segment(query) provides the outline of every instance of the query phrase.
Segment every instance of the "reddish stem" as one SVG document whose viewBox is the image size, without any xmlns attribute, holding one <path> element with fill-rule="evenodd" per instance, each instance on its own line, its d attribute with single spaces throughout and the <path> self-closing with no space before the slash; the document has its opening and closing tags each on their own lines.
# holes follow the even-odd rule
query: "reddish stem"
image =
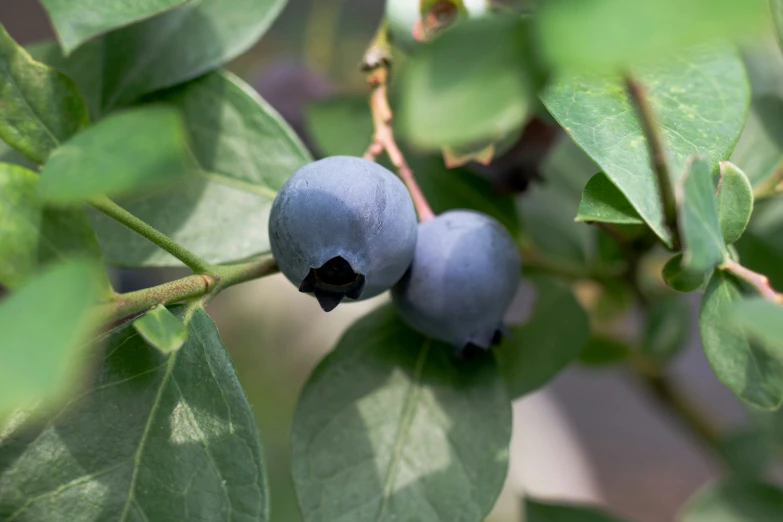
<svg viewBox="0 0 783 522">
<path fill-rule="evenodd" d="M 732 259 L 729 259 L 724 263 L 723 268 L 752 285 L 757 289 L 764 298 L 777 303 L 783 303 L 783 296 L 775 291 L 771 286 L 768 278 L 764 275 L 753 271 L 743 266 Z"/>
</svg>

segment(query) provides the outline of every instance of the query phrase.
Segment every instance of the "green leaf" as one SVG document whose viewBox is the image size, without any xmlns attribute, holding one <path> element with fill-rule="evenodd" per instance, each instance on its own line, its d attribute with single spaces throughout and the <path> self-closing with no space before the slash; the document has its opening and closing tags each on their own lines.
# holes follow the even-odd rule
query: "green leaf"
<svg viewBox="0 0 783 522">
<path fill-rule="evenodd" d="M 305 121 L 308 135 L 312 138 L 318 151 L 324 157 L 337 155 L 362 156 L 369 146 L 373 131 L 373 124 L 369 106 L 366 97 L 344 95 L 330 98 L 326 100 L 314 102 L 309 105 L 305 114 Z"/>
<path fill-rule="evenodd" d="M 100 108 L 103 79 L 103 69 L 95 64 L 102 64 L 103 56 L 103 40 L 99 39 L 84 44 L 66 57 L 57 43 L 53 41 L 45 41 L 36 43 L 27 47 L 28 51 L 33 58 L 64 73 L 75 82 L 84 97 L 94 121 L 98 120 L 101 114 Z"/>
<path fill-rule="evenodd" d="M 627 199 L 605 174 L 601 172 L 591 178 L 584 189 L 577 213 L 576 221 L 587 222 L 599 222 L 623 224 L 644 224 L 642 219 Z"/>
<path fill-rule="evenodd" d="M 11 38 L 4 27 L 0 24 L 0 108 L 0 138 L 35 162 L 44 163 L 52 150 L 79 130 L 89 124 L 88 109 L 73 81 L 63 74 L 32 59 L 30 55 Z"/>
<path fill-rule="evenodd" d="M 441 156 L 421 154 L 402 146 L 403 152 L 433 210 L 437 213 L 456 208 L 471 208 L 495 217 L 515 236 L 519 230 L 519 222 L 513 198 L 495 196 L 491 182 L 465 169 L 446 169 Z M 339 155 L 363 156 L 373 132 L 371 116 L 367 101 L 364 97 L 348 96 L 339 96 L 310 105 L 307 112 L 307 123 L 308 131 L 320 153 L 326 156 Z"/>
<path fill-rule="evenodd" d="M 731 48 L 720 48 L 712 50 L 695 51 L 637 71 L 636 77 L 646 89 L 649 102 L 657 117 L 671 173 L 676 177 L 683 173 L 691 155 L 698 154 L 705 159 L 711 170 L 717 167 L 719 160 L 727 160 L 742 129 L 749 101 L 750 90 L 742 62 Z M 646 141 L 620 79 L 582 76 L 563 76 L 542 95 L 542 99 L 549 110 L 575 141 L 595 161 L 651 228 L 667 245 L 671 246 L 671 236 L 665 225 L 657 181 L 652 169 Z"/>
<path fill-rule="evenodd" d="M 678 297 L 671 297 L 666 299 L 655 301 L 651 306 L 646 316 L 641 351 L 648 358 L 660 364 L 666 364 L 683 350 L 689 333 L 691 321 L 691 314 L 686 302 Z"/>
<path fill-rule="evenodd" d="M 721 162 L 721 177 L 717 200 L 720 225 L 725 244 L 731 244 L 735 242 L 741 237 L 749 222 L 752 214 L 754 201 L 753 190 L 747 177 L 740 169 L 730 162 Z"/>
<path fill-rule="evenodd" d="M 572 362 L 578 358 L 589 336 L 589 325 L 588 316 L 575 298 L 570 288 L 546 278 L 533 278 L 537 293 L 537 300 L 531 317 L 524 325 L 512 329 L 511 334 L 497 350 L 500 366 L 512 398 L 516 398 L 540 388 Z"/>
<path fill-rule="evenodd" d="M 765 26 L 767 7 L 763 0 L 750 0 L 739 2 L 732 0 L 691 0 L 684 2 L 677 0 L 637 0 L 633 2 L 622 0 L 557 0 L 546 4 L 537 17 L 540 44 L 546 57 L 556 66 L 580 70 L 615 70 L 659 59 L 693 45 L 758 34 Z"/>
<path fill-rule="evenodd" d="M 585 366 L 594 367 L 599 367 L 614 364 L 624 361 L 630 353 L 630 349 L 627 344 L 615 339 L 599 335 L 589 336 L 587 341 L 584 345 L 579 355 L 579 362 Z"/>
<path fill-rule="evenodd" d="M 694 270 L 683 265 L 683 253 L 677 253 L 667 261 L 662 270 L 662 276 L 666 284 L 671 288 L 679 292 L 692 292 L 702 287 L 707 281 L 710 274 L 710 270 Z"/>
<path fill-rule="evenodd" d="M 422 148 L 439 149 L 444 146 L 459 147 L 487 140 L 500 139 L 504 134 L 520 127 L 530 111 L 532 92 L 525 67 L 524 36 L 525 28 L 521 19 L 514 17 L 497 17 L 464 22 L 446 31 L 429 45 L 421 46 L 406 65 L 401 81 L 400 123 L 404 134 L 412 143 Z"/>
<path fill-rule="evenodd" d="M 483 520 L 493 506 L 505 479 L 511 430 L 511 408 L 501 377 L 489 352 L 477 360 L 461 362 L 454 360 L 452 347 L 424 337 L 407 327 L 389 305 L 356 322 L 346 333 L 333 351 L 319 364 L 304 387 L 294 419 L 292 434 L 293 476 L 304 520 L 314 521 L 416 520 L 421 522 L 448 520 Z"/>
<path fill-rule="evenodd" d="M 783 159 L 783 102 L 778 93 L 761 95 L 753 100 L 743 132 L 731 156 L 731 161 L 745 172 L 754 187 L 761 187 L 767 182 L 780 182 L 781 166 Z"/>
<path fill-rule="evenodd" d="M 158 305 L 140 317 L 133 321 L 133 326 L 141 337 L 150 345 L 156 348 L 166 355 L 177 350 L 183 345 L 187 338 L 188 333 L 186 325 L 163 305 Z"/>
<path fill-rule="evenodd" d="M 85 391 L 44 424 L 27 423 L 0 440 L 0 518 L 33 522 L 115 520 L 269 520 L 268 493 L 259 438 L 251 410 L 215 326 L 203 310 L 197 309 L 188 322 L 188 341 L 177 351 L 168 356 L 147 345 L 128 323 L 105 335 L 103 348 L 89 355 L 95 371 L 85 386 Z"/>
<path fill-rule="evenodd" d="M 75 378 L 81 373 L 74 360 L 78 347 L 84 343 L 93 326 L 90 311 L 96 297 L 94 266 L 90 262 L 72 260 L 48 268 L 19 288 L 0 303 L 0 330 L 3 336 L 0 345 L 0 419 L 20 406 L 58 399 L 76 384 Z M 0 516 L 5 497 L 0 485 Z"/>
<path fill-rule="evenodd" d="M 582 505 L 555 504 L 526 498 L 524 504 L 525 515 L 524 522 L 618 522 L 621 520 L 610 515 L 597 507 Z"/>
<path fill-rule="evenodd" d="M 772 14 L 772 18 L 774 22 L 777 32 L 778 39 L 783 49 L 783 0 L 770 0 L 770 6 Z"/>
<path fill-rule="evenodd" d="M 73 257 L 101 258 L 101 252 L 94 233 L 82 208 L 64 209 L 47 207 L 38 199 L 37 188 L 39 178 L 35 173 L 22 167 L 5 164 L 0 164 L 0 249 L 0 284 L 13 289 L 34 274 L 42 267 L 58 260 Z M 106 294 L 111 287 L 104 272 L 100 280 Z"/>
<path fill-rule="evenodd" d="M 735 244 L 744 266 L 769 277 L 771 283 L 774 288 L 783 288 L 783 208 L 778 197 L 764 201 L 756 202 L 754 206 L 754 212 L 750 224 L 740 240 Z"/>
<path fill-rule="evenodd" d="M 87 40 L 114 29 L 132 24 L 159 14 L 182 4 L 189 0 L 124 0 L 108 2 L 92 2 L 87 5 L 71 0 L 41 0 L 48 13 L 61 46 L 67 55 Z"/>
<path fill-rule="evenodd" d="M 761 475 L 774 460 L 772 453 L 772 445 L 762 433 L 753 429 L 743 429 L 723 436 L 719 441 L 719 448 L 721 456 L 725 459 L 733 473 L 749 477 L 755 477 Z"/>
<path fill-rule="evenodd" d="M 753 338 L 764 343 L 773 350 L 783 353 L 783 305 L 759 297 L 739 301 L 733 306 L 733 320 Z"/>
<path fill-rule="evenodd" d="M 519 209 L 524 225 L 524 229 L 537 249 L 553 259 L 570 264 L 579 270 L 586 265 L 591 254 L 591 246 L 594 236 L 593 228 L 574 221 L 573 217 L 577 214 L 582 192 L 589 179 L 600 169 L 565 135 L 552 147 L 541 168 L 542 176 L 547 182 L 533 185 L 519 201 Z"/>
<path fill-rule="evenodd" d="M 742 297 L 738 283 L 729 275 L 716 271 L 709 284 L 701 305 L 700 318 L 700 331 L 705 354 L 717 377 L 740 398 L 752 405 L 764 409 L 777 409 L 783 402 L 783 353 L 779 350 L 771 350 L 764 344 L 749 338 L 747 332 L 731 320 L 731 306 L 740 301 Z"/>
<path fill-rule="evenodd" d="M 154 18 L 110 33 L 105 37 L 104 56 L 103 108 L 107 109 L 126 104 L 145 94 L 185 82 L 217 68 L 249 49 L 264 33 L 285 5 L 287 0 L 201 0 L 191 2 Z"/>
<path fill-rule="evenodd" d="M 246 84 L 229 73 L 218 72 L 156 95 L 152 100 L 172 105 L 183 113 L 189 133 L 197 169 L 195 179 L 183 185 L 144 197 L 118 201 L 123 207 L 186 247 L 212 262 L 226 262 L 240 259 L 269 250 L 267 231 L 268 214 L 277 191 L 294 171 L 311 160 L 310 155 L 290 128 L 275 111 Z M 180 262 L 113 220 L 98 214 L 90 214 L 108 262 L 120 266 L 179 266 Z"/>
<path fill-rule="evenodd" d="M 733 478 L 711 483 L 695 494 L 688 502 L 678 517 L 680 522 L 770 522 L 778 519 L 783 511 L 783 491 L 772 485 L 747 479 Z"/>
<path fill-rule="evenodd" d="M 695 159 L 689 166 L 681 181 L 682 187 L 678 195 L 678 208 L 680 233 L 683 244 L 683 255 L 682 264 L 690 270 L 697 272 L 709 270 L 722 262 L 727 253 L 723 239 L 712 177 L 709 165 L 700 159 Z"/>
<path fill-rule="evenodd" d="M 109 117 L 79 134 L 52 153 L 42 172 L 39 193 L 44 200 L 59 204 L 79 203 L 98 195 L 112 196 L 133 193 L 174 184 L 188 174 L 187 140 L 181 118 L 176 111 L 161 107 L 147 107 L 135 109 Z"/>
</svg>

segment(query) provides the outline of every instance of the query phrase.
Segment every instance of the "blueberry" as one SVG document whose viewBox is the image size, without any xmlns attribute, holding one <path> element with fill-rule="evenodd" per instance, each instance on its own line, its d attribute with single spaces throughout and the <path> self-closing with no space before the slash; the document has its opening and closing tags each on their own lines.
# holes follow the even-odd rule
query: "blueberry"
<svg viewBox="0 0 783 522">
<path fill-rule="evenodd" d="M 454 344 L 460 353 L 477 347 L 485 349 L 499 341 L 503 318 L 514 296 L 520 280 L 520 259 L 515 243 L 503 226 L 491 217 L 474 211 L 454 210 L 442 214 L 420 225 L 413 263 L 403 279 L 392 289 L 392 297 L 399 312 L 405 321 L 424 334 Z"/>
<path fill-rule="evenodd" d="M 402 277 L 412 261 L 417 235 L 417 219 L 409 193 L 403 184 L 392 172 L 373 162 L 355 157 L 333 156 L 308 164 L 293 174 L 282 187 L 273 204 L 269 224 L 269 234 L 272 251 L 283 274 L 303 292 L 313 293 L 324 311 L 332 311 L 344 298 L 363 299 L 375 296 L 389 289 Z"/>
</svg>

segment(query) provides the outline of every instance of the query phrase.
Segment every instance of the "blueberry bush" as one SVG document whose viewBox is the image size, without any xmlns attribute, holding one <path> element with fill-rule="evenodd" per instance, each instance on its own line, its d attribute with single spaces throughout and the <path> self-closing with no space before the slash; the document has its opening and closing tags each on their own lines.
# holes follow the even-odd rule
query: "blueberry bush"
<svg viewBox="0 0 783 522">
<path fill-rule="evenodd" d="M 42 0 L 58 39 L 22 47 L 0 25 L 0 284 L 7 292 L 0 302 L 0 521 L 270 521 L 268 481 L 256 422 L 223 341 L 204 307 L 222 290 L 281 271 L 296 290 L 313 295 L 325 312 L 390 290 L 391 300 L 355 323 L 314 370 L 300 396 L 291 431 L 291 470 L 302 518 L 307 521 L 483 521 L 493 507 L 507 476 L 512 401 L 539 389 L 569 365 L 622 365 L 713 458 L 723 473 L 680 508 L 680 522 L 771 522 L 783 519 L 783 493 L 765 474 L 783 450 L 778 410 L 783 402 L 783 293 L 783 166 L 783 60 L 774 38 L 783 36 L 783 0 L 391 0 L 355 74 L 367 80 L 364 94 L 342 93 L 308 107 L 307 143 L 244 81 L 222 67 L 257 43 L 284 6 L 286 0 Z M 686 293 L 696 294 L 703 351 L 717 378 L 745 404 L 754 424 L 743 434 L 723 432 L 668 371 L 685 344 L 689 323 Z M 621 519 L 598 508 L 524 498 L 526 522 L 615 522 Z M 110 284 L 113 267 L 183 267 L 193 274 L 149 288 L 121 294 Z M 520 293 L 532 298 L 532 310 L 523 321 L 508 321 L 512 300 Z M 631 310 L 641 319 L 631 333 L 616 326 Z"/>
</svg>

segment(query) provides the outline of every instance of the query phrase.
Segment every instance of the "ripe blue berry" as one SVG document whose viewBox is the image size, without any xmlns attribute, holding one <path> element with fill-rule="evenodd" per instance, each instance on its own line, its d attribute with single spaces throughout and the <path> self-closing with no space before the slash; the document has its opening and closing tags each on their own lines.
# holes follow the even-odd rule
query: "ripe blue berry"
<svg viewBox="0 0 783 522">
<path fill-rule="evenodd" d="M 375 296 L 391 288 L 404 274 L 411 262 L 416 243 L 417 223 L 415 211 L 407 189 L 394 174 L 376 163 L 356 157 L 334 156 L 311 163 L 301 168 L 288 179 L 278 194 L 272 207 L 269 224 L 270 244 L 277 263 L 283 274 L 303 292 L 313 293 L 324 310 L 331 311 L 345 298 L 363 299 Z"/>
<path fill-rule="evenodd" d="M 402 317 L 413 327 L 426 335 L 452 343 L 460 351 L 472 345 L 484 349 L 497 342 L 503 318 L 514 296 L 520 280 L 520 258 L 514 242 L 503 226 L 491 217 L 474 211 L 454 210 L 442 214 L 420 225 L 414 259 L 409 271 L 392 291 L 393 300 Z"/>
</svg>

